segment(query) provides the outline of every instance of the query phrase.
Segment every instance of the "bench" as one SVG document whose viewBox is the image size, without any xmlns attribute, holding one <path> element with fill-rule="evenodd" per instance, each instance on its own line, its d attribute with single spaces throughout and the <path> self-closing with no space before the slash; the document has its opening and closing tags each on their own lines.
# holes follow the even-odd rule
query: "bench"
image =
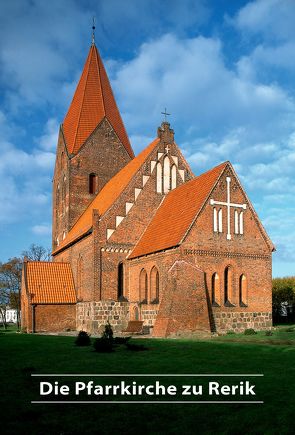
<svg viewBox="0 0 295 435">
<path fill-rule="evenodd" d="M 129 321 L 126 329 L 122 331 L 123 333 L 136 334 L 142 334 L 143 332 L 143 321 L 139 321 L 135 320 L 137 321 Z"/>
</svg>

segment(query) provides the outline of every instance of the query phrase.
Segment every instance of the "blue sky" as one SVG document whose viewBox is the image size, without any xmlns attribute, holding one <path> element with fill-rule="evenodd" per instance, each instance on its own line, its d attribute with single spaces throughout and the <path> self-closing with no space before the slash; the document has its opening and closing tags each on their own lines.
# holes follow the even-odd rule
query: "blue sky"
<svg viewBox="0 0 295 435">
<path fill-rule="evenodd" d="M 92 15 L 96 16 L 96 42 L 106 66 L 124 122 L 136 154 L 152 140 L 162 119 L 160 114 L 166 106 L 171 115 L 169 120 L 175 131 L 176 139 L 196 175 L 225 160 L 232 162 L 257 212 L 278 250 L 273 257 L 273 276 L 294 275 L 295 255 L 295 201 L 295 2 L 291 0 L 256 0 L 252 1 L 204 0 L 99 0 L 94 1 L 56 0 L 12 0 L 1 3 L 0 36 L 0 262 L 19 254 L 33 242 L 49 248 L 51 241 L 51 187 L 58 127 L 65 115 L 90 46 Z"/>
</svg>

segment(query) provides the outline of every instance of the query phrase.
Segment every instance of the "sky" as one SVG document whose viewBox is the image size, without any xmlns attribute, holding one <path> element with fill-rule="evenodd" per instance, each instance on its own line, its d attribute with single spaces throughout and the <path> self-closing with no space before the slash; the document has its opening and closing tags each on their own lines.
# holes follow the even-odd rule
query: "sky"
<svg viewBox="0 0 295 435">
<path fill-rule="evenodd" d="M 176 140 L 196 175 L 226 160 L 231 161 L 248 195 L 277 250 L 273 256 L 273 276 L 295 275 L 295 25 L 295 0 L 257 0 L 251 1 L 205 0 L 44 0 L 1 0 L 0 31 L 0 262 L 19 255 L 33 243 L 51 247 L 51 190 L 58 130 L 65 116 L 86 59 L 91 42 L 92 16 L 96 17 L 96 43 L 105 64 L 125 126 L 136 155 L 155 137 L 162 118 L 161 113 L 166 106 Z"/>
</svg>

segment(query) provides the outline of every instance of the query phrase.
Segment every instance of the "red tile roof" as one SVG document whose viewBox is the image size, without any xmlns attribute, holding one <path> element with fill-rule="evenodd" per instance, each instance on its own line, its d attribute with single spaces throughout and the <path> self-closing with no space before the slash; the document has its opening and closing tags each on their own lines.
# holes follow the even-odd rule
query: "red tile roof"
<svg viewBox="0 0 295 435">
<path fill-rule="evenodd" d="M 25 262 L 24 267 L 27 292 L 30 294 L 32 304 L 72 304 L 77 302 L 77 300 L 71 267 L 69 263 L 45 262 L 28 261 L 30 262 Z"/>
<path fill-rule="evenodd" d="M 197 214 L 201 209 L 204 203 L 222 172 L 228 163 L 225 162 L 188 182 L 169 192 L 158 209 L 154 217 L 143 234 L 141 238 L 129 256 L 129 259 L 170 248 L 179 245 L 189 228 Z"/>
<path fill-rule="evenodd" d="M 159 138 L 157 138 L 136 157 L 133 159 L 123 168 L 107 183 L 90 204 L 71 229 L 59 247 L 52 253 L 55 254 L 68 245 L 88 232 L 92 227 L 92 218 L 93 210 L 97 210 L 101 216 L 109 209 L 127 186 L 133 177 L 137 172 L 158 143 L 159 143 Z"/>
<path fill-rule="evenodd" d="M 92 45 L 89 52 L 82 74 L 63 124 L 63 130 L 67 146 L 69 153 L 73 154 L 77 153 L 88 137 L 95 129 L 105 116 L 108 120 L 126 149 L 131 158 L 135 156 L 132 149 L 111 88 L 110 83 L 100 56 L 95 45 Z"/>
</svg>

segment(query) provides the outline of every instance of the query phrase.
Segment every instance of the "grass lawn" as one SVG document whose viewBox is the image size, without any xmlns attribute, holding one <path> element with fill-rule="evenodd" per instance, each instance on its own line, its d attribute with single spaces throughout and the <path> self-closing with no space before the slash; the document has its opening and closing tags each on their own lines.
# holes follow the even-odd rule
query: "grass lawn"
<svg viewBox="0 0 295 435">
<path fill-rule="evenodd" d="M 139 339 L 135 343 L 143 343 L 149 350 L 141 352 L 130 352 L 124 347 L 120 347 L 112 354 L 100 354 L 93 352 L 91 347 L 82 348 L 74 346 L 74 337 L 49 336 L 18 334 L 14 332 L 0 332 L 1 416 L 0 434 L 115 434 L 217 434 L 294 434 L 295 396 L 295 345 L 295 332 L 286 332 L 287 326 L 276 330 L 274 335 L 268 337 L 263 333 L 251 336 L 228 335 L 207 341 L 179 340 Z M 39 400 L 38 387 L 39 379 L 30 377 L 32 373 L 213 373 L 263 373 L 264 377 L 247 379 L 256 384 L 257 400 L 264 400 L 263 404 L 30 404 L 31 400 Z M 238 383 L 246 378 L 214 378 L 210 379 L 173 378 L 166 379 L 158 378 L 165 385 L 174 384 L 178 386 L 190 382 L 206 385 L 209 380 L 220 381 L 224 383 Z M 59 378 L 60 382 L 71 384 L 69 378 Z M 148 383 L 146 378 L 136 378 L 137 382 Z M 225 396 L 222 400 L 235 400 L 234 396 Z M 186 398 L 192 400 L 202 400 L 198 396 Z M 94 378 L 95 383 L 102 383 L 101 378 Z M 266 340 L 272 340 L 270 344 L 263 343 Z M 85 378 L 78 378 L 80 382 Z"/>
</svg>

